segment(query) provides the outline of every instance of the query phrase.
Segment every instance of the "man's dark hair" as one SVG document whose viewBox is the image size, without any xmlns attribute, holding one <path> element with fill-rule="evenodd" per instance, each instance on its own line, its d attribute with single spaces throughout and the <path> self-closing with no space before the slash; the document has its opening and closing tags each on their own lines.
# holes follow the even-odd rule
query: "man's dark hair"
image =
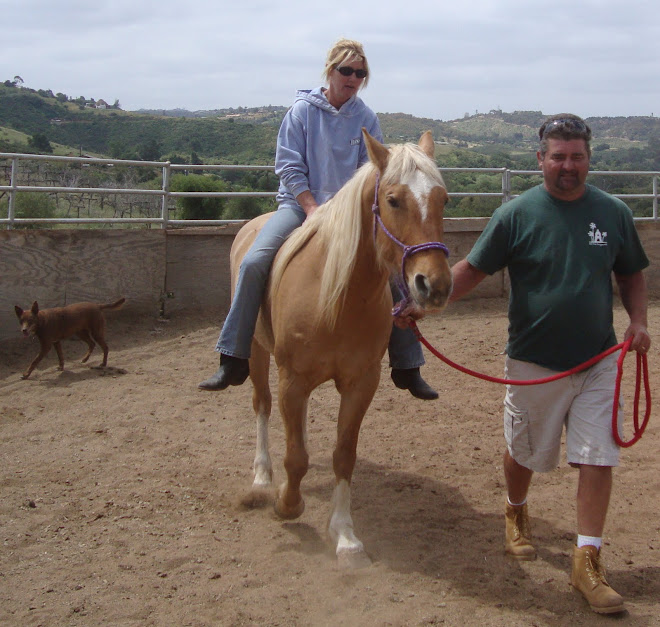
<svg viewBox="0 0 660 627">
<path fill-rule="evenodd" d="M 549 117 L 542 125 L 539 130 L 540 146 L 541 155 L 546 155 L 548 144 L 547 139 L 557 139 L 566 140 L 581 139 L 585 141 L 588 154 L 591 155 L 590 141 L 592 134 L 590 128 L 583 119 L 576 115 L 567 113 L 561 113 Z"/>
</svg>

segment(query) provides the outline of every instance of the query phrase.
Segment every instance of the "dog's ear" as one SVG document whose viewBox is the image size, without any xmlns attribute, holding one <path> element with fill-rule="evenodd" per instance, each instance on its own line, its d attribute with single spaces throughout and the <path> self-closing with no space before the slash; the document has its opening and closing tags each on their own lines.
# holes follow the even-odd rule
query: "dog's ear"
<svg viewBox="0 0 660 627">
<path fill-rule="evenodd" d="M 22 314 L 23 314 L 23 309 L 18 306 L 15 306 L 15 311 L 18 318 L 20 319 Z"/>
<path fill-rule="evenodd" d="M 31 311 L 33 315 L 37 315 L 39 311 L 38 301 L 34 301 L 31 308 Z"/>
</svg>

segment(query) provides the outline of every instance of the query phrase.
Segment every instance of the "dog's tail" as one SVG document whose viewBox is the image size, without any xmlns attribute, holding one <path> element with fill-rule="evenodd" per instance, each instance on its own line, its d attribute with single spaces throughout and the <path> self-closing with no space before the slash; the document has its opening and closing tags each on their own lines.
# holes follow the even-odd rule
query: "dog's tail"
<svg viewBox="0 0 660 627">
<path fill-rule="evenodd" d="M 113 310 L 121 308 L 124 303 L 125 303 L 126 299 L 123 297 L 113 303 L 109 303 L 103 304 L 100 305 L 100 309 L 104 310 L 105 309 Z"/>
</svg>

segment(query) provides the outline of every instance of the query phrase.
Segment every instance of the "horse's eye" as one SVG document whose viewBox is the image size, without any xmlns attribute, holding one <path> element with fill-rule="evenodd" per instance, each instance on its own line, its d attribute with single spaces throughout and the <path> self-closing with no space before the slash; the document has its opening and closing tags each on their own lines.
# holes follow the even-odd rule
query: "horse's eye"
<svg viewBox="0 0 660 627">
<path fill-rule="evenodd" d="M 397 199 L 392 195 L 388 195 L 387 198 L 388 204 L 393 208 L 397 208 L 399 207 L 399 203 Z"/>
</svg>

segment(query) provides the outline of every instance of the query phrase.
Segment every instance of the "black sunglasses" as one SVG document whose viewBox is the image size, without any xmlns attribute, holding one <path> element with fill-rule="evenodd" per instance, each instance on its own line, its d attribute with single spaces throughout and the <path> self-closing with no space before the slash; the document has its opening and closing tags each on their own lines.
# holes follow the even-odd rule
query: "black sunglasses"
<svg viewBox="0 0 660 627">
<path fill-rule="evenodd" d="M 544 139 L 551 131 L 561 128 L 561 130 L 565 130 L 581 134 L 590 134 L 590 130 L 586 124 L 581 120 L 570 118 L 565 118 L 563 119 L 559 119 L 553 120 L 543 127 L 540 133 L 540 139 Z"/>
<path fill-rule="evenodd" d="M 343 66 L 335 68 L 339 73 L 346 77 L 350 77 L 355 72 L 356 78 L 361 79 L 365 78 L 368 74 L 367 70 L 361 69 L 355 69 L 349 66 Z"/>
</svg>

